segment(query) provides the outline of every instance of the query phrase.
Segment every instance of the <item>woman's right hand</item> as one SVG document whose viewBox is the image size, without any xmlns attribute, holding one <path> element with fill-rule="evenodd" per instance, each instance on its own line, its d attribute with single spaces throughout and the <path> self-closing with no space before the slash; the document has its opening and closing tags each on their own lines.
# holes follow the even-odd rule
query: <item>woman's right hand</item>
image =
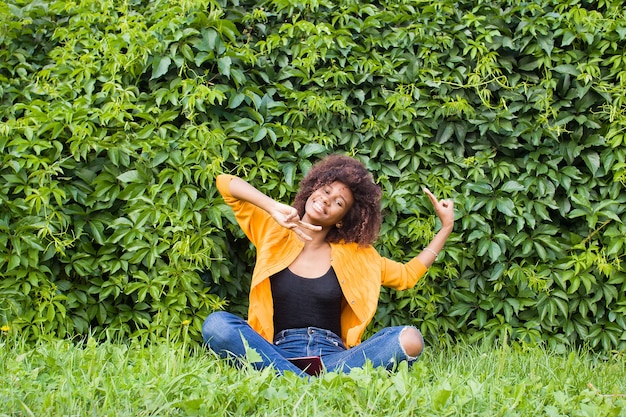
<svg viewBox="0 0 626 417">
<path fill-rule="evenodd" d="M 321 230 L 321 226 L 317 226 L 301 221 L 297 209 L 288 205 L 276 202 L 269 212 L 273 219 L 280 225 L 286 228 L 294 231 L 297 235 L 306 240 L 311 240 L 311 237 L 306 232 L 306 230 L 317 231 Z"/>
<path fill-rule="evenodd" d="M 304 240 L 311 240 L 312 238 L 306 232 L 306 230 L 315 231 L 321 231 L 321 226 L 317 226 L 301 221 L 297 211 L 294 207 L 278 202 L 261 192 L 241 178 L 233 177 L 229 184 L 229 190 L 232 196 L 241 200 L 247 201 L 266 211 L 278 224 L 288 229 L 294 230 L 294 232 Z"/>
</svg>

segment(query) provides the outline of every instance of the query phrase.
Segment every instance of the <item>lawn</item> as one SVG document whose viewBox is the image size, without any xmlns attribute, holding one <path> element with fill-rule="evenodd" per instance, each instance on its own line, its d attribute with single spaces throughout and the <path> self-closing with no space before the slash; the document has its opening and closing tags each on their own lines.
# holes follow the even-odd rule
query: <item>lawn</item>
<svg viewBox="0 0 626 417">
<path fill-rule="evenodd" d="M 190 347 L 182 343 L 165 342 L 145 347 L 137 345 L 110 342 L 51 340 L 29 343 L 3 335 L 1 342 L 0 416 L 338 416 L 626 416 L 626 360 L 620 352 L 600 354 L 583 351 L 554 352 L 540 346 L 512 345 L 475 346 L 462 344 L 447 350 L 428 349 L 411 369 L 402 367 L 393 373 L 371 368 L 353 371 L 350 375 L 330 373 L 308 381 L 293 375 L 275 377 L 271 371 L 235 370 L 200 347 Z"/>
</svg>

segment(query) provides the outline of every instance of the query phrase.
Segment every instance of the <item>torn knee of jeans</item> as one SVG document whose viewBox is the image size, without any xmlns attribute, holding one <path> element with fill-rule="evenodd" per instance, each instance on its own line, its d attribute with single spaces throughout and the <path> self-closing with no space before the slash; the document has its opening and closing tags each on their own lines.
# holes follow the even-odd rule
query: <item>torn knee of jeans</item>
<svg viewBox="0 0 626 417">
<path fill-rule="evenodd" d="M 424 340 L 422 336 L 420 331 L 415 327 L 411 326 L 406 326 L 400 333 L 399 340 L 401 348 L 406 356 L 408 360 L 414 360 L 418 358 L 423 351 L 424 345 Z"/>
</svg>

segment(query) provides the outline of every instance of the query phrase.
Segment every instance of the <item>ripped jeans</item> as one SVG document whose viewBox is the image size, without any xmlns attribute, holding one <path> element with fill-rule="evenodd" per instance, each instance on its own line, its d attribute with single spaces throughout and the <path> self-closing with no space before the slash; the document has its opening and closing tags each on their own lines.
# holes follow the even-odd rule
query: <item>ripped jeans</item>
<svg viewBox="0 0 626 417">
<path fill-rule="evenodd" d="M 321 356 L 326 371 L 338 371 L 348 373 L 353 368 L 360 368 L 369 360 L 374 366 L 393 370 L 400 361 L 407 361 L 410 366 L 417 358 L 406 354 L 400 343 L 400 335 L 407 326 L 399 326 L 384 328 L 362 343 L 350 349 L 346 348 L 340 337 L 330 331 L 314 327 L 284 330 L 275 335 L 273 344 L 268 342 L 253 329 L 241 318 L 228 312 L 216 312 L 209 315 L 203 324 L 202 331 L 205 345 L 222 357 L 237 360 L 246 358 L 246 347 L 253 349 L 259 354 L 261 360 L 250 364 L 258 370 L 272 365 L 280 375 L 287 371 L 302 374 L 301 370 L 289 362 L 288 358 L 307 356 Z"/>
</svg>

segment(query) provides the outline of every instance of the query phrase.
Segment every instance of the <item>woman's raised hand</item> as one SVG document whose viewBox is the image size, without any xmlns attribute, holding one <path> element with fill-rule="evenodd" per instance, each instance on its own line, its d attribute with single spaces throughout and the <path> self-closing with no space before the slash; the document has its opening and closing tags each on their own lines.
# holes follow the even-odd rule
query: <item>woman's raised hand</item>
<svg viewBox="0 0 626 417">
<path fill-rule="evenodd" d="M 434 207 L 435 211 L 441 222 L 443 227 L 452 227 L 454 222 L 454 205 L 453 201 L 448 199 L 438 200 L 428 188 L 424 188 L 424 192 L 426 193 Z"/>
<path fill-rule="evenodd" d="M 306 240 L 311 240 L 311 236 L 306 233 L 306 230 L 317 231 L 322 230 L 321 226 L 317 226 L 301 221 L 297 210 L 291 206 L 277 202 L 270 211 L 270 214 L 275 221 L 280 225 L 286 228 L 293 230 L 297 235 Z"/>
</svg>

